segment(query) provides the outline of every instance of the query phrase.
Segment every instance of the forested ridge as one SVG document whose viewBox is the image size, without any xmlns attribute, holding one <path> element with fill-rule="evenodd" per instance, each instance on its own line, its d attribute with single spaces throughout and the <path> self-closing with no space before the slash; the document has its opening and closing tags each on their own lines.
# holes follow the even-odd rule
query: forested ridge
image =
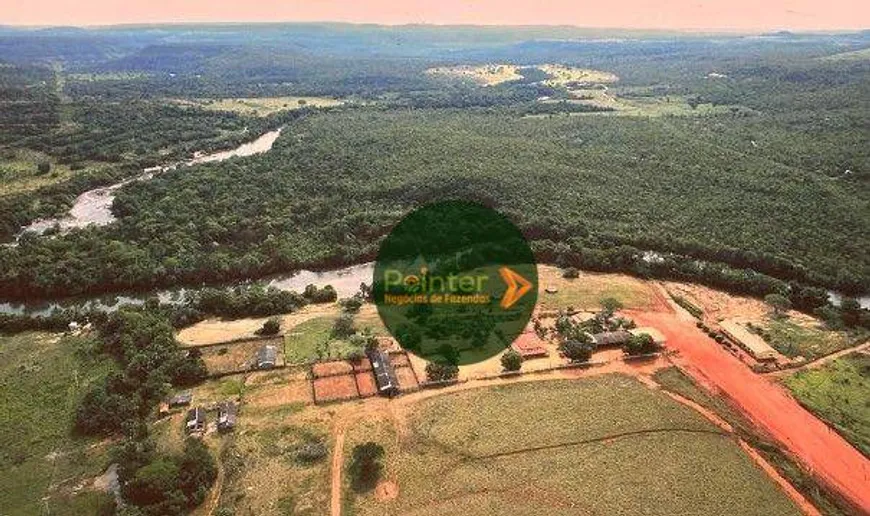
<svg viewBox="0 0 870 516">
<path fill-rule="evenodd" d="M 152 43 L 95 65 L 75 64 L 76 73 L 65 77 L 66 116 L 78 125 L 72 134 L 33 134 L 7 143 L 42 150 L 64 160 L 121 160 L 118 167 L 154 161 L 156 155 L 180 155 L 234 141 L 240 131 L 287 125 L 272 151 L 266 154 L 175 171 L 121 188 L 112 209 L 120 220 L 105 228 L 89 228 L 50 238 L 23 237 L 18 246 L 0 249 L 2 297 L 19 299 L 231 281 L 304 267 L 325 268 L 373 258 L 380 238 L 407 212 L 426 202 L 458 198 L 478 201 L 504 211 L 524 230 L 542 259 L 592 268 L 691 279 L 758 296 L 774 291 L 821 300 L 819 292 L 801 293 L 804 287 L 827 287 L 858 294 L 870 289 L 867 119 L 867 63 L 826 59 L 848 41 L 857 45 L 865 35 L 808 39 L 781 37 L 765 42 L 710 43 L 701 39 L 615 44 L 573 43 L 514 43 L 494 48 L 465 48 L 449 57 L 440 49 L 415 58 L 324 56 L 234 44 Z M 425 75 L 428 66 L 501 55 L 511 49 L 538 62 L 571 54 L 570 64 L 601 67 L 623 77 L 607 95 L 660 108 L 682 103 L 683 111 L 638 110 L 627 116 L 604 104 L 577 102 L 565 89 L 543 85 L 541 71 L 525 66 L 520 80 L 487 87 Z M 351 104 L 343 108 L 259 118 L 177 104 L 178 97 L 313 94 L 350 95 Z M 125 173 L 88 171 L 34 193 L 0 197 L 0 211 L 9 232 L 24 220 L 62 209 L 81 188 Z M 644 251 L 657 251 L 661 256 L 651 261 Z"/>
</svg>

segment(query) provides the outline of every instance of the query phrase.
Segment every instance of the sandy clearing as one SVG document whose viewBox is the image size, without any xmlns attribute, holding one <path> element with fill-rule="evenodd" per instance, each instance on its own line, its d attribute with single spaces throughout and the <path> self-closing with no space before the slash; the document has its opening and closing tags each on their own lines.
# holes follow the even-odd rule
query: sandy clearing
<svg viewBox="0 0 870 516">
<path fill-rule="evenodd" d="M 268 317 L 248 318 L 229 320 L 215 318 L 207 319 L 181 330 L 177 333 L 176 338 L 182 346 L 200 346 L 219 343 L 241 338 L 256 337 L 255 331 L 262 327 Z M 293 313 L 277 316 L 281 321 L 282 332 L 289 333 L 296 326 L 311 319 L 325 315 L 337 314 L 340 308 L 335 304 L 317 304 L 315 305 L 308 305 Z"/>
</svg>

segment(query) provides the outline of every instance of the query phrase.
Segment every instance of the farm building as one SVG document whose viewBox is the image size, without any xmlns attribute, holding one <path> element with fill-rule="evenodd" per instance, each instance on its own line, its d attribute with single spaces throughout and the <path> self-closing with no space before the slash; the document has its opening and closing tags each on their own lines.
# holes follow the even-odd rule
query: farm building
<svg viewBox="0 0 870 516">
<path fill-rule="evenodd" d="M 385 352 L 380 350 L 374 350 L 368 353 L 368 357 L 372 365 L 372 370 L 375 377 L 379 393 L 391 396 L 398 394 L 398 383 L 394 369 L 389 359 L 389 355 Z"/>
<path fill-rule="evenodd" d="M 512 343 L 511 347 L 525 359 L 531 358 L 544 357 L 548 356 L 548 351 L 543 340 L 541 340 L 535 332 L 524 332 Z"/>
<path fill-rule="evenodd" d="M 759 361 L 775 361 L 779 354 L 766 342 L 760 336 L 750 332 L 740 320 L 730 319 L 721 322 L 720 326 L 724 334 L 746 351 L 754 358 Z"/>
<path fill-rule="evenodd" d="M 629 330 L 629 333 L 636 336 L 638 335 L 645 334 L 649 335 L 658 346 L 664 346 L 666 342 L 666 339 L 663 334 L 656 329 L 651 327 L 642 327 Z"/>
<path fill-rule="evenodd" d="M 201 407 L 196 407 L 189 410 L 186 419 L 186 429 L 188 433 L 203 431 L 205 428 L 206 423 L 205 414 L 205 410 Z"/>
<path fill-rule="evenodd" d="M 632 334 L 624 330 L 617 330 L 617 331 L 597 333 L 591 336 L 596 347 L 620 347 L 627 343 L 632 336 Z"/>
<path fill-rule="evenodd" d="M 217 422 L 218 430 L 223 432 L 226 431 L 231 431 L 235 428 L 237 420 L 237 406 L 234 402 L 226 401 L 219 404 L 218 409 L 218 417 Z"/>
<path fill-rule="evenodd" d="M 270 345 L 266 345 L 257 350 L 256 361 L 256 369 L 265 369 L 274 368 L 277 364 L 277 347 Z"/>
<path fill-rule="evenodd" d="M 177 395 L 176 395 L 169 399 L 168 404 L 169 408 L 175 408 L 184 406 L 188 406 L 192 401 L 192 393 L 182 393 Z"/>
</svg>

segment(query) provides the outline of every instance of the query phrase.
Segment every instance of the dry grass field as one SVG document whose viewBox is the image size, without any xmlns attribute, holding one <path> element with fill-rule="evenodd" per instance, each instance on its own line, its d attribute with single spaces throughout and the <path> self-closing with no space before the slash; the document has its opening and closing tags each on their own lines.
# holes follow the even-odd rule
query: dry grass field
<svg viewBox="0 0 870 516">
<path fill-rule="evenodd" d="M 539 307 L 543 310 L 556 310 L 571 307 L 580 310 L 600 310 L 600 300 L 609 297 L 619 300 L 625 308 L 638 309 L 648 309 L 655 306 L 660 302 L 652 285 L 639 279 L 627 275 L 581 272 L 579 277 L 574 279 L 566 279 L 562 277 L 562 270 L 554 266 L 538 265 L 539 283 Z M 556 287 L 557 293 L 546 293 L 546 289 Z"/>
<path fill-rule="evenodd" d="M 522 78 L 518 71 L 518 67 L 514 65 L 502 64 L 490 64 L 486 65 L 478 66 L 467 65 L 461 66 L 430 68 L 425 72 L 431 75 L 457 79 L 467 79 L 483 86 L 490 86 L 510 81 L 517 80 Z"/>
<path fill-rule="evenodd" d="M 377 493 L 355 493 L 346 485 L 345 505 L 356 514 L 595 514 L 696 515 L 723 514 L 739 515 L 800 514 L 792 503 L 731 438 L 690 409 L 626 376 L 609 375 L 573 381 L 519 383 L 489 388 L 471 389 L 427 399 L 416 406 L 408 422 L 397 430 L 386 420 L 367 420 L 349 430 L 344 455 L 348 458 L 354 444 L 374 439 L 386 449 L 385 476 L 398 495 L 389 501 Z"/>
<path fill-rule="evenodd" d="M 214 100 L 206 99 L 195 100 L 194 103 L 208 110 L 236 112 L 243 115 L 254 116 L 265 116 L 282 111 L 300 109 L 306 107 L 330 107 L 342 105 L 345 101 L 326 97 L 306 97 L 287 96 L 281 97 L 239 98 L 230 98 Z"/>
<path fill-rule="evenodd" d="M 215 514 L 283 516 L 288 514 L 321 515 L 328 513 L 330 487 L 329 483 L 330 415 L 324 411 L 312 410 L 299 403 L 295 404 L 250 410 L 245 405 L 240 414 L 240 430 L 225 438 L 220 455 L 224 478 Z M 299 453 L 305 446 L 321 447 L 323 455 L 304 460 Z"/>
<path fill-rule="evenodd" d="M 620 79 L 614 74 L 608 72 L 590 69 L 579 68 L 555 64 L 544 64 L 537 67 L 551 76 L 545 83 L 551 86 L 563 86 L 575 83 L 597 84 L 612 83 L 616 82 Z"/>
</svg>

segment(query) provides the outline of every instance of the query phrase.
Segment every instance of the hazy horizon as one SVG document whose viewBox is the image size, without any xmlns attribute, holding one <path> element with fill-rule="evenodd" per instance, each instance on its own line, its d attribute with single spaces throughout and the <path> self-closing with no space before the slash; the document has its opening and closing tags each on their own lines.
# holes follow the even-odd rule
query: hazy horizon
<svg viewBox="0 0 870 516">
<path fill-rule="evenodd" d="M 870 3 L 859 4 L 850 0 L 776 0 L 760 3 L 743 0 L 720 2 L 708 0 L 672 0 L 661 2 L 645 0 L 624 0 L 603 5 L 599 2 L 584 2 L 557 0 L 548 3 L 481 1 L 472 4 L 459 0 L 444 0 L 436 4 L 415 0 L 399 3 L 383 0 L 348 3 L 337 0 L 282 2 L 244 2 L 233 0 L 216 4 L 203 0 L 191 0 L 184 2 L 133 0 L 122 4 L 108 0 L 93 0 L 85 3 L 73 4 L 51 0 L 35 0 L 7 6 L 0 25 L 24 27 L 95 27 L 121 25 L 256 23 L 344 23 L 394 26 L 409 25 L 449 26 L 454 25 L 499 26 L 558 26 L 584 29 L 761 32 L 781 30 L 802 31 L 827 31 L 860 30 L 870 28 Z"/>
</svg>

